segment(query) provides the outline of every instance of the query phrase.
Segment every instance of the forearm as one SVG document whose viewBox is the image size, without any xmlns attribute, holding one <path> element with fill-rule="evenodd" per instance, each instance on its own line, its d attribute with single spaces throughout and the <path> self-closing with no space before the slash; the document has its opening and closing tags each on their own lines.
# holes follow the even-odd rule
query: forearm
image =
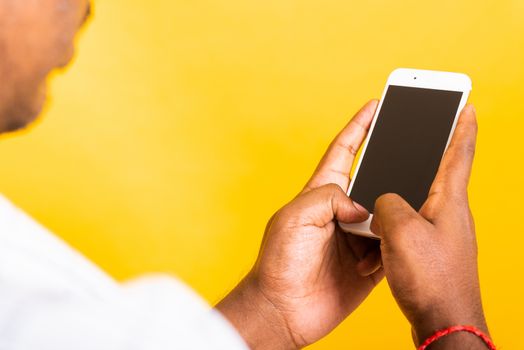
<svg viewBox="0 0 524 350">
<path fill-rule="evenodd" d="M 243 281 L 220 302 L 216 305 L 216 309 L 222 313 L 237 330 L 244 339 L 251 349 L 267 349 L 284 350 L 296 348 L 291 338 L 285 322 L 276 311 L 274 306 L 260 293 L 251 277 L 248 275 Z"/>
</svg>

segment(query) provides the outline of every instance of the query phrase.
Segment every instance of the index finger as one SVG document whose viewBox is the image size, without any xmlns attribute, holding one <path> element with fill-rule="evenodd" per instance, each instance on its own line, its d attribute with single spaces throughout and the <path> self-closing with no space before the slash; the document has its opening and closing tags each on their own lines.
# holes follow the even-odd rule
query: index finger
<svg viewBox="0 0 524 350">
<path fill-rule="evenodd" d="M 467 105 L 462 111 L 460 115 L 451 141 L 442 161 L 430 191 L 429 196 L 441 193 L 451 196 L 467 196 L 467 187 L 474 157 L 476 143 L 477 129 L 476 113 L 473 105 Z"/>
<path fill-rule="evenodd" d="M 350 171 L 357 152 L 366 136 L 372 121 L 378 102 L 377 100 L 372 100 L 364 105 L 332 142 L 303 191 L 304 192 L 332 183 L 339 185 L 345 191 L 347 191 L 350 179 Z"/>
</svg>

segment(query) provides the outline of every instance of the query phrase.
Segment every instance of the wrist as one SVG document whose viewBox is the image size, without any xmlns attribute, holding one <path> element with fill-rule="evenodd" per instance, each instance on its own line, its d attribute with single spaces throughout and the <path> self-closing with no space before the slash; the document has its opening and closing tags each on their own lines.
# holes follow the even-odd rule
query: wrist
<svg viewBox="0 0 524 350">
<path fill-rule="evenodd" d="M 280 349 L 284 350 L 297 348 L 284 318 L 275 306 L 263 293 L 260 289 L 256 278 L 250 273 L 221 301 L 216 305 L 216 309 L 222 313 L 237 330 L 251 349 Z"/>
<path fill-rule="evenodd" d="M 470 325 L 476 327 L 489 337 L 489 333 L 483 313 L 481 311 L 468 314 L 461 314 L 457 312 L 451 317 L 442 316 L 437 313 L 428 314 L 413 323 L 413 329 L 414 343 L 418 346 L 437 331 L 450 327 L 460 325 Z M 467 349 L 485 348 L 483 342 L 473 334 L 465 332 L 457 332 L 442 338 L 431 347 L 431 349 L 449 349 L 451 344 L 463 344 L 460 348 Z"/>
<path fill-rule="evenodd" d="M 474 326 L 468 325 L 458 325 L 439 330 L 421 344 L 416 350 L 428 350 L 430 346 L 432 350 L 456 348 L 474 350 L 476 349 L 481 350 L 487 349 L 496 350 L 496 346 L 491 340 L 489 336 Z M 475 337 L 471 337 L 472 334 Z"/>
</svg>

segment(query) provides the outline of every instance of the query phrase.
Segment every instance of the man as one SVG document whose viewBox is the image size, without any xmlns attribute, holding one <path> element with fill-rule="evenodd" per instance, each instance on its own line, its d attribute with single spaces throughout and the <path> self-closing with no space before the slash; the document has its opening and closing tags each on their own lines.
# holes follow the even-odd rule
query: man
<svg viewBox="0 0 524 350">
<path fill-rule="evenodd" d="M 416 346 L 437 330 L 454 325 L 469 324 L 488 334 L 481 303 L 477 270 L 475 233 L 467 198 L 467 186 L 475 147 L 476 125 L 474 108 L 467 106 L 462 113 L 456 131 L 425 204 L 417 213 L 401 198 L 393 194 L 384 195 L 377 201 L 371 229 L 383 239 L 379 242 L 339 232 L 337 222 L 358 222 L 366 219 L 370 213 L 345 195 L 349 182 L 349 170 L 370 125 L 377 101 L 370 101 L 355 116 L 335 139 L 302 192 L 269 220 L 257 262 L 247 276 L 214 309 L 210 309 L 184 285 L 169 276 L 151 277 L 120 285 L 5 200 L 0 198 L 0 349 L 97 349 L 246 349 L 294 349 L 309 345 L 326 335 L 355 310 L 385 275 L 396 300 L 412 326 Z M 73 54 L 74 35 L 90 13 L 88 0 L 0 0 L 0 75 L 0 133 L 23 128 L 38 115 L 44 101 L 46 76 L 53 68 L 65 66 Z M 454 333 L 433 344 L 431 349 L 484 349 L 484 343 L 471 333 Z"/>
</svg>

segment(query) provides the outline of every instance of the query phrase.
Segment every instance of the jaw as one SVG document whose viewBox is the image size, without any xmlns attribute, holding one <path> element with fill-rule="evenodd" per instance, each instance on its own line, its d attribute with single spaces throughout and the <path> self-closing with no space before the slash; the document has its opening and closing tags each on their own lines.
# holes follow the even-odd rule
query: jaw
<svg viewBox="0 0 524 350">
<path fill-rule="evenodd" d="M 1 106 L 0 107 L 0 133 L 12 132 L 20 130 L 25 128 L 35 120 L 41 112 L 45 104 L 46 98 L 46 83 L 44 81 L 34 86 L 23 89 L 16 89 L 22 92 L 13 90 L 10 98 L 3 100 L 8 102 Z"/>
</svg>

